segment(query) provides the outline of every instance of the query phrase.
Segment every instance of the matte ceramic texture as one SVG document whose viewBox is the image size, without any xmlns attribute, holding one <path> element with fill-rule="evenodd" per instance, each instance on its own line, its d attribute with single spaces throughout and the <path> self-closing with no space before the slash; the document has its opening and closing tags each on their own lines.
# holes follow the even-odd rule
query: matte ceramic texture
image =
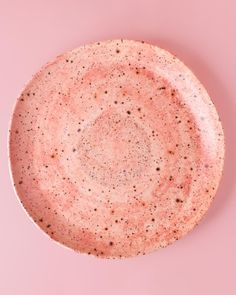
<svg viewBox="0 0 236 295">
<path fill-rule="evenodd" d="M 10 137 L 10 158 L 15 188 L 24 207 L 39 227 L 55 240 L 74 250 L 106 258 L 120 258 L 145 254 L 168 245 L 182 237 L 196 225 L 208 209 L 216 192 L 222 172 L 224 153 L 224 140 L 222 128 L 216 110 L 205 89 L 189 69 L 177 58 L 161 48 L 142 42 L 121 39 L 95 43 L 83 46 L 59 56 L 40 70 L 27 85 L 17 101 L 12 121 Z"/>
</svg>

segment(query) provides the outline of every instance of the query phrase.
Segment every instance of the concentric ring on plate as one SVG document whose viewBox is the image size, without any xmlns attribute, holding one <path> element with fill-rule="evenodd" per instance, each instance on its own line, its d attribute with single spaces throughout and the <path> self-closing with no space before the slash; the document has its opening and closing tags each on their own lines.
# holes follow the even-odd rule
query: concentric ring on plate
<svg viewBox="0 0 236 295">
<path fill-rule="evenodd" d="M 205 89 L 190 70 L 179 60 L 168 52 L 158 47 L 142 42 L 127 40 L 112 40 L 83 46 L 59 56 L 40 70 L 27 85 L 18 99 L 12 119 L 9 143 L 11 170 L 16 191 L 25 209 L 39 227 L 53 239 L 77 251 L 107 258 L 117 258 L 141 255 L 166 246 L 189 232 L 200 220 L 209 207 L 217 189 L 222 174 L 224 155 L 224 139 L 222 127 L 216 110 Z"/>
</svg>

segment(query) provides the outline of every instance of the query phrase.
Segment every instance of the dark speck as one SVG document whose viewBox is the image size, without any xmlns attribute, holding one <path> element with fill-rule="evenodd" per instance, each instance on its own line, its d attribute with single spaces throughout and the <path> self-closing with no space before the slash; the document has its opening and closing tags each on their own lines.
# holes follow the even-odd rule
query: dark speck
<svg viewBox="0 0 236 295">
<path fill-rule="evenodd" d="M 183 201 L 181 199 L 177 198 L 176 201 L 178 203 L 183 203 Z"/>
</svg>

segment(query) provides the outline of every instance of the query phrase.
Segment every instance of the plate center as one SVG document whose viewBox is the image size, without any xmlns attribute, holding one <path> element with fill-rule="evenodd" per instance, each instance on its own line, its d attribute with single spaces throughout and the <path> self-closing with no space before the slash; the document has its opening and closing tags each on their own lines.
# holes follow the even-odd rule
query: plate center
<svg viewBox="0 0 236 295">
<path fill-rule="evenodd" d="M 133 183 L 140 181 L 142 177 L 149 168 L 150 164 L 150 141 L 146 133 L 143 129 L 128 113 L 127 117 L 111 108 L 105 111 L 96 118 L 83 132 L 78 145 L 78 157 L 84 172 L 99 184 L 110 187 L 125 186 L 129 186 Z"/>
</svg>

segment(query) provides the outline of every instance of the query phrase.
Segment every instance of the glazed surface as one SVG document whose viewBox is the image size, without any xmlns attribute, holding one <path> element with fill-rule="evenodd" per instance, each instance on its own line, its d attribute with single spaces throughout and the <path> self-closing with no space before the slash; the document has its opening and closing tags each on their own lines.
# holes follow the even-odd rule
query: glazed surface
<svg viewBox="0 0 236 295">
<path fill-rule="evenodd" d="M 18 195 L 24 207 L 37 224 L 53 239 L 77 251 L 107 258 L 115 258 L 141 255 L 166 246 L 184 235 L 196 225 L 207 210 L 214 196 L 222 174 L 224 153 L 224 140 L 222 128 L 215 108 L 206 91 L 190 70 L 174 56 L 164 50 L 146 43 L 127 40 L 114 40 L 83 46 L 59 56 L 35 75 L 25 88 L 18 100 L 13 115 L 10 137 L 10 158 L 14 184 Z"/>
</svg>

